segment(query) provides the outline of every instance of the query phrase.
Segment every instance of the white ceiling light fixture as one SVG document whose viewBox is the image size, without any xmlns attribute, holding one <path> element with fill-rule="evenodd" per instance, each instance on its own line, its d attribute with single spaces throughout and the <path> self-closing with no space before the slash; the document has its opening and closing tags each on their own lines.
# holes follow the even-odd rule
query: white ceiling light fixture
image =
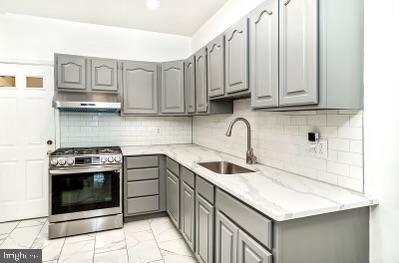
<svg viewBox="0 0 399 263">
<path fill-rule="evenodd" d="M 146 0 L 146 5 L 148 9 L 154 10 L 159 8 L 160 6 L 160 0 Z"/>
</svg>

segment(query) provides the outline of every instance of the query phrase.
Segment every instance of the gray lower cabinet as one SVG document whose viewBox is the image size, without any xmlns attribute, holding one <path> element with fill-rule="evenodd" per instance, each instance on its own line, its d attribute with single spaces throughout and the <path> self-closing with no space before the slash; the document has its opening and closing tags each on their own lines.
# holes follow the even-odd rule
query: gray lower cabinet
<svg viewBox="0 0 399 263">
<path fill-rule="evenodd" d="M 100 91 L 116 93 L 118 92 L 118 68 L 117 64 L 118 64 L 116 60 L 102 59 L 91 59 L 91 91 Z"/>
<path fill-rule="evenodd" d="M 195 55 L 195 70 L 196 104 L 196 109 L 198 113 L 206 113 L 208 110 L 208 106 L 207 83 L 207 67 L 206 48 L 202 48 L 202 49 L 198 51 Z"/>
<path fill-rule="evenodd" d="M 58 89 L 64 89 L 74 91 L 86 91 L 86 74 L 87 70 L 86 65 L 86 59 L 85 57 L 69 55 L 57 54 L 55 55 L 56 73 L 56 85 Z"/>
<path fill-rule="evenodd" d="M 195 249 L 195 196 L 194 189 L 189 186 L 186 182 L 182 181 L 181 180 L 180 207 L 180 230 L 189 247 L 193 250 Z"/>
<path fill-rule="evenodd" d="M 192 114 L 196 112 L 196 96 L 195 91 L 196 93 L 195 84 L 195 56 L 192 56 L 186 60 L 185 63 L 185 96 L 187 113 Z"/>
<path fill-rule="evenodd" d="M 224 35 L 222 34 L 210 42 L 207 46 L 207 61 L 208 83 L 208 97 L 214 97 L 224 95 L 225 91 L 224 82 Z"/>
<path fill-rule="evenodd" d="M 290 106 L 316 104 L 318 103 L 318 13 L 318 1 L 308 0 L 304 1 L 280 1 L 280 97 L 280 106 Z"/>
<path fill-rule="evenodd" d="M 215 258 L 217 263 L 237 263 L 237 249 L 238 231 L 238 227 L 231 221 L 219 210 L 216 211 L 215 230 L 216 232 L 215 237 Z"/>
<path fill-rule="evenodd" d="M 279 60 L 278 55 L 279 48 L 278 31 L 278 0 L 267 0 L 249 14 L 249 30 L 250 54 L 249 53 L 250 72 L 251 105 L 255 108 L 262 108 L 277 107 L 278 105 L 279 86 L 278 75 Z"/>
<path fill-rule="evenodd" d="M 253 239 L 245 233 L 243 231 L 239 230 L 238 235 L 238 263 L 272 263 L 272 254 L 269 252 Z"/>
<path fill-rule="evenodd" d="M 184 71 L 184 61 L 174 61 L 162 63 L 161 88 L 161 113 L 177 114 L 181 114 L 185 113 L 185 108 Z"/>
<path fill-rule="evenodd" d="M 123 98 L 123 114 L 158 114 L 158 90 L 157 86 L 158 76 L 158 64 L 147 62 L 123 62 L 122 66 Z"/>
<path fill-rule="evenodd" d="M 200 263 L 214 263 L 214 206 L 205 199 L 200 195 L 196 192 L 195 207 L 195 215 L 196 219 L 195 222 L 195 234 L 196 238 L 195 253 L 196 257 Z"/>
<path fill-rule="evenodd" d="M 224 33 L 225 37 L 225 71 L 226 69 L 225 78 L 226 76 L 225 87 L 227 94 L 243 91 L 247 91 L 249 89 L 248 82 L 248 27 L 247 18 L 245 17 L 237 23 L 231 27 Z"/>
<path fill-rule="evenodd" d="M 179 178 L 170 171 L 168 169 L 166 172 L 166 210 L 170 218 L 177 228 L 179 228 L 180 222 L 180 211 L 179 192 L 180 194 L 179 187 Z"/>
</svg>

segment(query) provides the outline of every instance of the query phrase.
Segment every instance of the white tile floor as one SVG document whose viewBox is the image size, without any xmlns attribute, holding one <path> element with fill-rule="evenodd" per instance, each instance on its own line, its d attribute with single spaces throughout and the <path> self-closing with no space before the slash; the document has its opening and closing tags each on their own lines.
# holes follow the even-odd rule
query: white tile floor
<svg viewBox="0 0 399 263">
<path fill-rule="evenodd" d="M 43 257 L 43 262 L 52 263 L 83 263 L 87 262 L 104 263 L 110 262 L 115 263 L 196 263 L 196 260 L 180 234 L 172 224 L 168 217 L 155 218 L 126 223 L 122 229 L 112 230 L 63 238 L 48 240 L 48 222 L 46 218 L 0 223 L 0 248 L 31 248 L 42 249 Z"/>
</svg>

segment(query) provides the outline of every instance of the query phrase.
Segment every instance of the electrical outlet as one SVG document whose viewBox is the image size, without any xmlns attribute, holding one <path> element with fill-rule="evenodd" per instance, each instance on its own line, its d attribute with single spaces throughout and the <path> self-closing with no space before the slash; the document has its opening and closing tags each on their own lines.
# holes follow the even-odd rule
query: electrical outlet
<svg viewBox="0 0 399 263">
<path fill-rule="evenodd" d="M 328 157 L 328 141 L 324 139 L 321 139 L 316 142 L 312 143 L 309 144 L 309 153 L 310 153 L 312 157 L 314 157 L 322 159 L 327 159 Z"/>
</svg>

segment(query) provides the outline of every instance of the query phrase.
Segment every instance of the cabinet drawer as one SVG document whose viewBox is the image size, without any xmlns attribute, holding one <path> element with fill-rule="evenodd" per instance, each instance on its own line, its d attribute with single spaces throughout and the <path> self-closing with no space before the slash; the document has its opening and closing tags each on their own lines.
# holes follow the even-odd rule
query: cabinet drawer
<svg viewBox="0 0 399 263">
<path fill-rule="evenodd" d="M 141 156 L 139 157 L 127 157 L 126 160 L 126 166 L 128 169 L 133 168 L 138 168 L 155 167 L 159 166 L 158 160 L 158 156 Z"/>
<path fill-rule="evenodd" d="M 133 197 L 150 195 L 154 195 L 159 193 L 159 183 L 157 178 L 156 180 L 138 181 L 132 182 L 128 182 L 128 197 Z"/>
<path fill-rule="evenodd" d="M 172 172 L 177 176 L 179 176 L 179 164 L 173 160 L 169 158 L 167 158 L 166 163 L 167 169 L 168 169 Z"/>
<path fill-rule="evenodd" d="M 215 200 L 214 195 L 214 186 L 199 176 L 197 176 L 196 183 L 196 190 L 198 194 L 199 194 L 209 202 L 213 205 Z"/>
<path fill-rule="evenodd" d="M 155 196 L 142 197 L 134 198 L 129 198 L 127 201 L 127 206 L 128 214 L 142 213 L 145 212 L 157 211 L 159 208 L 159 196 L 157 195 Z"/>
<path fill-rule="evenodd" d="M 230 196 L 217 188 L 216 193 L 216 205 L 217 209 L 221 211 L 225 214 L 235 222 L 243 229 L 263 244 L 270 249 L 272 248 L 272 221 L 268 219 L 256 211 Z"/>
<path fill-rule="evenodd" d="M 143 168 L 141 169 L 137 169 L 127 170 L 127 175 L 128 181 L 144 180 L 155 179 L 159 178 L 159 168 Z"/>
<path fill-rule="evenodd" d="M 188 185 L 193 188 L 195 187 L 194 179 L 195 181 L 195 176 L 193 172 L 182 166 L 181 165 L 180 175 L 182 180 Z"/>
</svg>

